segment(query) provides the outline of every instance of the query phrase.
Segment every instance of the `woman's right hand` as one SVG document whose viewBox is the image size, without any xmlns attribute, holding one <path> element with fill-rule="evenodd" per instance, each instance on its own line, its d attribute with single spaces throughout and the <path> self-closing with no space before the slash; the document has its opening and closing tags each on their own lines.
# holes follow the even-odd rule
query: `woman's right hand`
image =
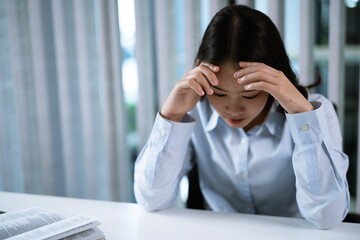
<svg viewBox="0 0 360 240">
<path fill-rule="evenodd" d="M 196 104 L 200 100 L 201 96 L 208 95 L 212 95 L 213 91 L 211 86 L 215 86 L 219 83 L 215 73 L 219 71 L 220 67 L 212 64 L 206 63 L 200 63 L 198 66 L 185 73 L 183 77 L 177 82 L 175 86 L 170 93 L 160 112 L 160 115 L 165 118 L 172 121 L 181 122 L 183 118 Z"/>
</svg>

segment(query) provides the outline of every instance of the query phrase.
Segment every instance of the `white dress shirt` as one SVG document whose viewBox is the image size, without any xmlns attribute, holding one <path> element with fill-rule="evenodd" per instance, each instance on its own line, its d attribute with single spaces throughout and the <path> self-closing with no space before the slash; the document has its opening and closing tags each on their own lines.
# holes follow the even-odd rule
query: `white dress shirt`
<svg viewBox="0 0 360 240">
<path fill-rule="evenodd" d="M 149 211 L 167 208 L 173 205 L 178 193 L 179 183 L 182 178 L 191 168 L 191 160 L 194 155 L 199 169 L 200 188 L 208 205 L 213 211 L 246 213 L 296 217 L 303 217 L 320 228 L 330 228 L 342 221 L 349 209 L 349 194 L 346 176 L 348 165 L 348 156 L 342 152 L 342 140 L 337 116 L 332 103 L 320 94 L 310 94 L 309 99 L 316 110 L 295 114 L 286 114 L 275 111 L 277 103 L 274 103 L 264 123 L 246 132 L 241 128 L 233 128 L 227 125 L 205 98 L 198 103 L 191 113 L 187 115 L 182 122 L 174 122 L 164 119 L 158 114 L 148 142 L 139 155 L 135 165 L 135 180 L 134 189 L 137 202 Z"/>
</svg>

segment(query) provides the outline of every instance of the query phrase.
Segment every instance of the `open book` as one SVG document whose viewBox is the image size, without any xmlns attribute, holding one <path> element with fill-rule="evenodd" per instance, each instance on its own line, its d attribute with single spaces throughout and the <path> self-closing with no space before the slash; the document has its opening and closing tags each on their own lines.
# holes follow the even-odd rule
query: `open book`
<svg viewBox="0 0 360 240">
<path fill-rule="evenodd" d="M 91 216 L 80 214 L 69 218 L 65 218 L 57 213 L 41 208 L 28 208 L 21 210 L 0 214 L 0 239 L 19 240 L 56 240 L 60 239 L 71 240 L 98 240 L 105 239 L 103 232 L 96 227 L 100 224 L 97 219 Z"/>
</svg>

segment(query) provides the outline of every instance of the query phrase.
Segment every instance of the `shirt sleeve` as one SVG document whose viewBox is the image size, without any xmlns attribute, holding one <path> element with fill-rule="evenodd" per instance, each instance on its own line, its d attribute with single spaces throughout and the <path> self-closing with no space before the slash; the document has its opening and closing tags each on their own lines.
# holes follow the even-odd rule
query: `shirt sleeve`
<svg viewBox="0 0 360 240">
<path fill-rule="evenodd" d="M 296 198 L 302 216 L 310 222 L 322 229 L 330 228 L 336 225 L 342 221 L 346 215 L 349 209 L 349 194 L 346 174 L 348 167 L 348 157 L 342 150 L 342 138 L 337 115 L 331 102 L 324 97 L 319 97 L 316 102 L 312 102 L 314 107 L 313 111 L 296 114 L 286 114 L 295 147 L 293 155 L 293 165 L 296 178 Z"/>
<path fill-rule="evenodd" d="M 134 189 L 135 197 L 138 203 L 143 206 L 146 210 L 151 211 L 167 208 L 173 205 L 177 197 L 179 182 L 184 175 L 190 168 L 190 158 L 191 152 L 189 147 L 189 143 L 191 135 L 195 126 L 195 120 L 190 117 L 190 115 L 186 115 L 182 122 L 173 122 L 163 118 L 158 114 L 155 121 L 151 134 L 146 144 L 140 153 L 135 163 L 134 182 Z"/>
</svg>

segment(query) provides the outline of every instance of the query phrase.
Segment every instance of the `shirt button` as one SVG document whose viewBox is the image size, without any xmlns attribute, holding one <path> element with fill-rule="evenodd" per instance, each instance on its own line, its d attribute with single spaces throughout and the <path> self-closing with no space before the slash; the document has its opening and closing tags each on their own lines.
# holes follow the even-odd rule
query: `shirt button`
<svg viewBox="0 0 360 240">
<path fill-rule="evenodd" d="M 248 176 L 246 172 L 244 172 L 240 174 L 240 179 L 242 180 L 246 180 Z"/>
<path fill-rule="evenodd" d="M 308 124 L 303 124 L 300 129 L 302 131 L 308 131 L 310 128 Z"/>
<path fill-rule="evenodd" d="M 167 134 L 166 130 L 162 129 L 161 129 L 159 133 L 160 133 L 161 136 L 165 136 Z"/>
<path fill-rule="evenodd" d="M 242 144 L 244 144 L 248 143 L 248 140 L 245 138 L 244 137 L 241 141 Z"/>
</svg>

